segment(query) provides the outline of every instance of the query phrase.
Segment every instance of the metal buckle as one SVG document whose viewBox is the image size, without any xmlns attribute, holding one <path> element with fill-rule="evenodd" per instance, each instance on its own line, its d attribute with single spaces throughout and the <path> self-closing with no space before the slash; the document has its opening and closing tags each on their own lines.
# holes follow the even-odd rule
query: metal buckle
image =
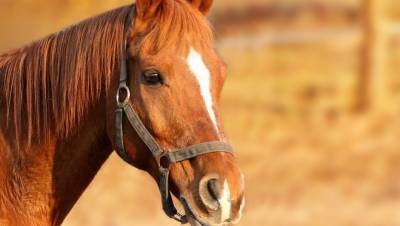
<svg viewBox="0 0 400 226">
<path fill-rule="evenodd" d="M 125 84 L 120 84 L 120 85 L 117 91 L 116 100 L 118 107 L 122 107 L 126 106 L 129 101 L 131 93 L 129 87 Z M 125 92 L 125 97 L 122 101 L 121 98 L 120 100 L 122 92 Z"/>
</svg>

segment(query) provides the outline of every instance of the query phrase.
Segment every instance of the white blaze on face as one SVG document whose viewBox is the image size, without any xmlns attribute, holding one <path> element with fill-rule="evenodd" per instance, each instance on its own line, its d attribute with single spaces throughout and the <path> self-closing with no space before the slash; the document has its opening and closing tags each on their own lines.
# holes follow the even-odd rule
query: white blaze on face
<svg viewBox="0 0 400 226">
<path fill-rule="evenodd" d="M 221 209 L 221 221 L 223 222 L 231 218 L 231 197 L 229 185 L 227 181 L 228 180 L 225 180 L 223 185 L 223 189 L 221 197 L 219 200 L 220 205 Z"/>
<path fill-rule="evenodd" d="M 207 110 L 210 118 L 214 126 L 217 133 L 219 132 L 217 121 L 215 113 L 213 109 L 213 101 L 211 93 L 211 77 L 210 72 L 205 64 L 201 55 L 194 49 L 190 48 L 189 54 L 187 58 L 187 62 L 189 67 L 191 71 L 194 75 L 199 84 L 201 93 Z M 231 195 L 229 185 L 226 179 L 223 185 L 223 188 L 221 196 L 218 200 L 220 206 L 221 216 L 221 221 L 223 222 L 231 218 Z"/>
<path fill-rule="evenodd" d="M 218 134 L 218 128 L 217 121 L 215 113 L 213 109 L 213 102 L 211 92 L 211 77 L 210 72 L 204 62 L 202 57 L 195 49 L 191 48 L 190 49 L 190 51 L 187 60 L 188 65 L 191 71 L 194 75 L 198 82 L 200 87 L 201 94 L 204 100 L 206 108 L 208 112 L 210 118 L 213 123 L 215 128 Z"/>
</svg>

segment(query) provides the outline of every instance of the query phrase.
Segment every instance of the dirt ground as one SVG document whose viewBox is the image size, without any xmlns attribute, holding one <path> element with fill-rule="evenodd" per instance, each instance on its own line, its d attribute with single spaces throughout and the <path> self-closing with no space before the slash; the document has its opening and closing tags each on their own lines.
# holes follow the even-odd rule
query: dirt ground
<svg viewBox="0 0 400 226">
<path fill-rule="evenodd" d="M 238 162 L 246 176 L 246 188 L 247 205 L 241 225 L 246 226 L 338 226 L 389 226 L 400 225 L 400 144 L 397 139 L 400 132 L 400 114 L 397 107 L 386 113 L 363 114 L 352 112 L 351 108 L 354 98 L 356 79 L 356 47 L 340 47 L 322 44 L 318 46 L 312 45 L 266 47 L 265 51 L 253 50 L 220 49 L 230 67 L 230 74 L 224 92 L 222 103 L 222 112 L 227 132 L 237 151 Z M 146 174 L 131 168 L 114 156 L 107 163 L 72 212 L 64 224 L 68 226 L 89 225 L 113 225 L 117 226 L 132 225 L 176 225 L 164 216 L 161 209 L 156 185 Z M 389 105 L 400 106 L 398 97 L 393 94 L 393 99 L 387 101 Z M 341 58 L 347 59 L 339 62 Z"/>
<path fill-rule="evenodd" d="M 388 51 L 389 61 L 387 78 L 389 98 L 383 101 L 387 110 L 363 114 L 352 111 L 357 98 L 359 55 L 359 44 L 357 39 L 345 37 L 322 42 L 294 43 L 281 42 L 269 43 L 245 44 L 239 48 L 234 45 L 223 45 L 219 50 L 229 66 L 229 77 L 225 86 L 222 101 L 222 113 L 226 130 L 237 152 L 238 163 L 246 176 L 246 195 L 247 205 L 240 226 L 400 226 L 400 102 L 399 56 L 400 43 L 398 37 L 392 37 Z M 129 166 L 113 154 L 62 225 L 69 226 L 126 226 L 134 225 L 145 226 L 178 225 L 163 215 L 157 185 L 148 175 Z M 131 1 L 127 0 L 82 1 L 78 0 L 53 1 L 13 0 L 0 0 L 0 29 L 6 32 L 0 35 L 0 51 L 17 46 L 60 29 L 83 18 Z M 228 0 L 220 0 L 216 2 L 217 9 L 224 9 Z M 286 4 L 305 2 L 309 0 L 286 0 Z M 238 7 L 246 1 L 228 1 Z M 264 28 L 270 34 L 274 34 L 274 29 Z M 243 33 L 238 26 L 238 35 Z"/>
<path fill-rule="evenodd" d="M 400 157 L 398 137 L 400 130 L 399 115 L 368 117 L 350 117 L 334 123 L 322 122 L 289 122 L 285 119 L 271 120 L 250 107 L 235 106 L 225 106 L 226 126 L 237 150 L 238 161 L 246 176 L 246 191 L 247 205 L 241 225 L 252 226 L 283 225 L 319 225 L 323 226 L 346 225 L 353 226 L 380 225 L 391 226 L 400 224 L 400 215 L 398 211 L 400 207 Z M 161 211 L 158 192 L 155 183 L 145 174 L 129 167 L 114 155 L 103 168 L 93 183 L 73 210 L 64 225 L 72 226 L 87 225 L 123 226 L 128 225 L 176 225 L 165 217 Z M 226 114 L 233 107 L 236 113 Z"/>
</svg>

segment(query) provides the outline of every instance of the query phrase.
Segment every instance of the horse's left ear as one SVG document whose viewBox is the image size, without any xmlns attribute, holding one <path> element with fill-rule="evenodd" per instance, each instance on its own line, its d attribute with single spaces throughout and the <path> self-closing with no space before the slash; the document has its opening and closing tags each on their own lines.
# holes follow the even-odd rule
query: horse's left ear
<svg viewBox="0 0 400 226">
<path fill-rule="evenodd" d="M 211 9 L 213 2 L 213 0 L 188 0 L 192 5 L 205 15 L 207 16 L 209 13 Z"/>
</svg>

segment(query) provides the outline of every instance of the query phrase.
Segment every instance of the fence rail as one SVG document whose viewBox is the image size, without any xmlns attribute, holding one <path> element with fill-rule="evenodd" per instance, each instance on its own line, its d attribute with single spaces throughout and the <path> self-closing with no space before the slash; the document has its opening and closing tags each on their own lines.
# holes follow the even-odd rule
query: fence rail
<svg viewBox="0 0 400 226">
<path fill-rule="evenodd" d="M 259 34 L 249 35 L 245 35 L 233 37 L 228 36 L 220 39 L 217 43 L 217 48 L 258 48 L 264 45 L 287 44 L 305 44 L 317 42 L 332 41 L 356 41 L 361 40 L 362 34 L 361 28 L 355 27 L 350 28 L 342 29 L 328 29 L 324 30 L 304 31 L 292 31 L 280 32 L 274 33 L 273 31 L 269 32 L 264 32 Z M 400 35 L 400 23 L 398 24 L 393 24 L 387 27 L 386 31 L 389 35 L 393 35 L 395 36 Z"/>
</svg>

